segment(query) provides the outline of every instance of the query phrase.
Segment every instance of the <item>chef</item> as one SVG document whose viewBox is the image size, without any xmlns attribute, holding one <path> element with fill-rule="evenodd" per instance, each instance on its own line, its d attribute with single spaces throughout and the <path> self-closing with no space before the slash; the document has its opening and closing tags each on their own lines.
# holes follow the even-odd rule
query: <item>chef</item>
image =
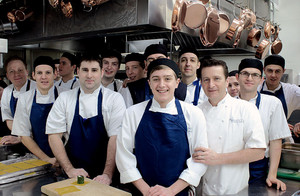
<svg viewBox="0 0 300 196">
<path fill-rule="evenodd" d="M 103 72 L 102 85 L 107 88 L 116 92 L 119 92 L 122 86 L 123 82 L 120 80 L 115 78 L 115 77 L 117 73 L 120 68 L 122 57 L 120 53 L 114 50 L 105 50 L 101 55 L 102 59 L 101 64 Z"/>
<path fill-rule="evenodd" d="M 126 105 L 130 105 L 129 103 L 137 104 L 146 100 L 152 99 L 153 95 L 153 94 L 150 89 L 146 77 L 145 77 L 136 81 L 128 83 L 127 86 L 127 91 L 130 91 L 130 95 L 131 95 L 129 98 L 125 98 L 126 102 Z M 150 63 L 154 60 L 162 58 L 167 58 L 167 49 L 164 45 L 160 44 L 151 44 L 146 48 L 144 53 L 145 61 L 145 73 L 147 72 L 147 68 Z M 179 99 L 180 100 L 184 100 L 186 96 L 186 85 L 181 82 L 180 82 L 177 89 L 175 91 L 175 97 Z M 131 99 L 133 100 L 131 101 L 127 101 Z"/>
<path fill-rule="evenodd" d="M 205 94 L 201 85 L 200 79 L 197 78 L 197 71 L 200 67 L 199 55 L 196 49 L 192 48 L 183 48 L 179 53 L 179 58 L 178 65 L 181 72 L 181 73 L 182 78 L 181 79 L 183 83 L 187 85 L 187 90 L 186 97 L 184 101 L 192 104 L 196 106 L 207 100 L 207 96 Z"/>
<path fill-rule="evenodd" d="M 191 155 L 195 146 L 207 146 L 207 138 L 205 118 L 201 110 L 191 104 L 180 101 L 174 97 L 174 92 L 179 83 L 179 70 L 177 65 L 174 61 L 167 59 L 158 59 L 151 62 L 148 68 L 147 76 L 150 87 L 154 95 L 152 99 L 143 102 L 135 105 L 127 109 L 122 124 L 122 130 L 117 139 L 117 151 L 116 160 L 121 178 L 121 183 L 133 183 L 143 195 L 188 195 L 188 185 L 197 186 L 206 169 L 204 164 L 198 164 L 191 160 Z"/>
<path fill-rule="evenodd" d="M 200 67 L 201 75 L 201 83 L 208 100 L 199 106 L 205 115 L 207 126 L 208 144 L 208 148 L 202 147 L 196 148 L 193 155 L 194 161 L 208 165 L 207 170 L 203 177 L 203 181 L 202 190 L 205 195 L 213 195 L 236 194 L 248 186 L 249 174 L 249 162 L 255 161 L 263 158 L 266 146 L 263 127 L 259 113 L 257 109 L 254 105 L 243 100 L 236 99 L 232 97 L 225 91 L 228 84 L 228 69 L 226 63 L 220 60 L 210 59 Z"/>
<path fill-rule="evenodd" d="M 12 130 L 13 121 L 16 107 L 18 99 L 20 96 L 20 94 L 35 88 L 37 83 L 27 78 L 28 74 L 26 62 L 21 58 L 17 56 L 12 56 L 7 59 L 4 65 L 4 68 L 6 72 L 6 76 L 12 84 L 4 89 L 1 101 L 1 110 L 3 123 L 5 121 L 9 129 Z M 9 135 L 11 136 L 6 136 L 1 139 L 0 144 L 15 144 L 21 142 L 20 138 L 15 136 Z"/>
<path fill-rule="evenodd" d="M 228 82 L 227 92 L 233 97 L 238 97 L 239 95 L 240 86 L 236 76 L 237 73 L 238 75 L 238 70 L 234 70 L 230 72 L 229 71 Z"/>
<path fill-rule="evenodd" d="M 45 130 L 47 117 L 49 113 L 54 102 L 58 95 L 58 91 L 54 85 L 55 71 L 55 66 L 51 57 L 45 56 L 38 56 L 34 62 L 33 66 L 34 72 L 33 70 L 32 76 L 36 81 L 37 86 L 36 89 L 33 89 L 22 94 L 19 99 L 14 119 L 12 133 L 21 137 L 21 141 L 27 148 L 31 152 L 39 158 L 52 164 L 57 166 L 57 162 L 53 155 L 48 142 L 48 135 L 45 134 Z"/>
<path fill-rule="evenodd" d="M 265 59 L 264 64 L 264 70 L 266 77 L 266 79 L 261 86 L 258 87 L 259 91 L 263 94 L 267 94 L 275 96 L 280 99 L 283 106 L 284 111 L 287 118 L 288 119 L 293 111 L 296 110 L 300 109 L 300 87 L 298 87 L 294 84 L 285 83 L 281 82 L 280 81 L 285 71 L 285 60 L 282 56 L 278 55 L 270 55 Z M 296 131 L 296 135 L 300 133 L 300 129 L 299 132 L 291 125 L 288 126 L 290 126 L 290 130 L 295 131 Z"/>
<path fill-rule="evenodd" d="M 70 91 L 62 93 L 55 102 L 49 114 L 46 129 L 46 134 L 49 134 L 49 144 L 55 156 L 69 178 L 75 177 L 79 175 L 88 176 L 102 183 L 110 185 L 115 167 L 116 136 L 121 129 L 121 121 L 126 107 L 123 99 L 121 95 L 104 87 L 101 85 L 102 71 L 100 64 L 100 57 L 91 55 L 83 57 L 77 70 L 79 78 L 80 86 Z M 66 141 L 63 143 L 63 135 Z"/>
<path fill-rule="evenodd" d="M 78 85 L 79 87 L 79 82 L 77 78 L 74 76 L 74 72 L 76 68 L 77 59 L 75 58 L 77 57 L 72 54 L 67 52 L 64 52 L 60 59 L 59 72 L 60 77 L 61 75 L 61 80 L 55 83 L 55 84 L 58 89 L 59 94 L 61 92 L 67 91 L 76 88 Z"/>
<path fill-rule="evenodd" d="M 258 85 L 261 84 L 263 71 L 263 65 L 260 60 L 247 58 L 243 59 L 239 65 L 237 78 L 240 85 L 240 98 L 256 105 L 259 110 L 262 121 L 264 127 L 265 135 L 266 142 L 268 147 L 265 153 L 264 159 L 254 162 L 250 163 L 250 177 L 249 184 L 260 181 L 265 182 L 270 186 L 273 184 L 277 184 L 277 189 L 286 190 L 286 185 L 281 181 L 277 179 L 277 171 L 280 159 L 282 142 L 282 138 L 286 138 L 291 136 L 290 132 L 285 116 L 282 105 L 279 99 L 275 97 L 259 93 L 257 90 Z"/>
</svg>

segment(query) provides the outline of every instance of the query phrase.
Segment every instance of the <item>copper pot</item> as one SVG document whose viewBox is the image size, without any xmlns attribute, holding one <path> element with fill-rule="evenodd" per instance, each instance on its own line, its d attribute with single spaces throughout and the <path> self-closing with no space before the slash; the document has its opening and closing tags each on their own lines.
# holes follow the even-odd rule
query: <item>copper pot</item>
<svg viewBox="0 0 300 196">
<path fill-rule="evenodd" d="M 65 17 L 70 18 L 73 16 L 73 10 L 72 5 L 70 1 L 67 2 L 61 1 L 61 9 L 63 13 L 65 16 Z"/>
<path fill-rule="evenodd" d="M 207 12 L 206 8 L 202 3 L 198 2 L 188 2 L 187 4 L 186 13 L 184 21 L 184 24 L 189 28 L 194 29 L 199 28 L 203 23 L 204 25 L 205 20 L 207 17 Z"/>
<path fill-rule="evenodd" d="M 33 14 L 33 12 L 31 8 L 25 7 L 20 7 L 15 13 L 16 19 L 19 21 L 23 21 L 32 16 Z"/>
<path fill-rule="evenodd" d="M 271 53 L 274 54 L 279 54 L 281 52 L 282 48 L 282 44 L 281 40 L 278 39 L 276 40 L 272 43 L 271 49 Z"/>
<path fill-rule="evenodd" d="M 270 46 L 270 42 L 268 40 L 264 39 L 259 45 L 256 51 L 255 57 L 259 59 L 263 59 L 267 54 L 269 50 Z"/>
<path fill-rule="evenodd" d="M 7 17 L 10 22 L 15 23 L 17 19 L 16 18 L 15 14 L 17 10 L 15 9 L 11 10 L 11 11 L 7 13 Z"/>
<path fill-rule="evenodd" d="M 180 30 L 184 21 L 186 15 L 187 5 L 185 1 L 186 0 L 176 0 L 176 1 L 173 8 L 172 17 L 172 21 L 171 27 L 172 25 L 172 30 L 175 32 Z"/>
<path fill-rule="evenodd" d="M 230 24 L 230 20 L 228 15 L 224 12 L 220 10 L 220 0 L 218 0 L 217 4 L 218 10 L 218 12 L 220 24 L 218 35 L 219 36 L 225 33 L 228 29 Z"/>
<path fill-rule="evenodd" d="M 232 40 L 234 36 L 236 31 L 238 28 L 238 27 L 242 25 L 242 22 L 240 20 L 236 19 L 234 19 L 231 24 L 226 35 L 226 37 L 227 39 Z"/>
<path fill-rule="evenodd" d="M 206 4 L 210 1 L 208 0 L 198 0 L 200 1 L 204 4 Z"/>
<path fill-rule="evenodd" d="M 269 39 L 272 33 L 273 35 L 275 33 L 275 29 L 273 25 L 271 25 L 271 24 L 268 20 L 268 23 L 267 21 L 264 27 L 264 32 L 265 38 Z"/>
<path fill-rule="evenodd" d="M 50 5 L 54 8 L 58 8 L 57 7 L 59 4 L 59 0 L 48 0 Z"/>
<path fill-rule="evenodd" d="M 250 46 L 255 47 L 258 43 L 260 39 L 261 35 L 261 30 L 257 28 L 253 28 L 249 33 L 247 39 L 247 44 Z"/>
</svg>

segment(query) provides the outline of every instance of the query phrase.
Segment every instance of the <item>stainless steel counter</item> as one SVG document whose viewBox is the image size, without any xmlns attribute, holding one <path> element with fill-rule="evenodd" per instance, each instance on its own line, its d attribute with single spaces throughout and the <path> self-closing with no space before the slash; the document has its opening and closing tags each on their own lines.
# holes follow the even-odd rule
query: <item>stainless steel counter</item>
<svg viewBox="0 0 300 196">
<path fill-rule="evenodd" d="M 52 173 L 48 174 L 23 180 L 11 183 L 0 185 L 0 196 L 39 196 L 43 195 L 41 192 L 41 186 L 55 182 L 58 180 Z M 264 184 L 255 184 L 250 186 L 238 194 L 235 195 L 238 196 L 280 196 L 289 196 L 293 195 L 296 191 L 300 190 L 300 181 L 294 181 L 286 179 L 280 179 L 287 184 L 287 191 L 284 192 L 276 190 L 274 187 L 269 188 Z"/>
</svg>

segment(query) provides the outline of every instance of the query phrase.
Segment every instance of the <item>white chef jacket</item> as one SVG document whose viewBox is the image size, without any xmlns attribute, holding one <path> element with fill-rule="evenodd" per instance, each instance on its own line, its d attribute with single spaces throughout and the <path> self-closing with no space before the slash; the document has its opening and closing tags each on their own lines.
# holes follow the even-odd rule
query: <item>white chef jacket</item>
<svg viewBox="0 0 300 196">
<path fill-rule="evenodd" d="M 300 109 L 300 87 L 299 87 L 294 84 L 280 82 L 279 86 L 273 91 L 268 89 L 267 85 L 265 83 L 262 90 L 267 91 L 274 93 L 280 89 L 281 87 L 282 86 L 287 106 L 288 112 L 288 114 L 287 119 L 288 119 L 293 111 L 296 110 Z M 258 87 L 258 88 L 259 93 L 263 85 L 261 85 L 259 86 Z"/>
<path fill-rule="evenodd" d="M 127 108 L 133 105 L 133 100 L 129 89 L 127 86 L 126 88 L 122 87 L 119 91 L 119 92 L 122 96 L 125 102 L 125 104 Z"/>
<path fill-rule="evenodd" d="M 23 87 L 18 91 L 15 89 L 13 84 L 11 84 L 4 89 L 2 96 L 1 102 L 1 106 L 2 118 L 3 122 L 6 120 L 12 120 L 14 119 L 12 115 L 11 109 L 10 108 L 10 104 L 11 94 L 13 91 L 13 95 L 15 98 L 19 98 L 21 93 L 27 92 L 26 91 L 28 80 L 27 80 Z M 36 82 L 32 80 L 30 80 L 30 89 L 35 89 L 36 87 Z"/>
<path fill-rule="evenodd" d="M 123 83 L 124 82 L 118 79 L 114 79 L 113 82 L 112 81 L 109 85 L 108 84 L 106 88 L 110 89 L 110 90 L 114 91 L 114 83 L 116 83 L 117 91 L 117 92 L 121 92 L 119 91 L 121 90 Z"/>
<path fill-rule="evenodd" d="M 120 132 L 122 119 L 126 108 L 124 101 L 121 95 L 106 88 L 101 85 L 98 89 L 97 89 L 91 94 L 85 94 L 83 90 L 82 91 L 80 87 L 76 87 L 75 89 L 61 93 L 55 102 L 48 116 L 46 127 L 46 134 L 64 133 L 66 140 L 65 145 L 68 140 L 75 112 L 76 100 L 77 100 L 78 90 L 79 89 L 81 90 L 79 98 L 79 113 L 81 117 L 86 118 L 90 118 L 98 115 L 98 97 L 100 89 L 102 93 L 102 112 L 104 124 L 106 130 L 109 137 L 115 135 L 116 135 Z"/>
<path fill-rule="evenodd" d="M 196 87 L 193 83 L 195 81 L 199 79 L 196 78 L 193 82 L 187 85 L 187 92 L 185 100 L 184 100 L 185 102 L 193 104 L 194 98 Z M 197 106 L 198 105 L 199 105 L 205 101 L 209 100 L 208 99 L 202 87 L 201 86 L 199 97 Z M 201 83 L 199 80 L 199 85 L 200 87 Z"/>
<path fill-rule="evenodd" d="M 269 157 L 269 141 L 286 138 L 291 137 L 291 135 L 287 122 L 283 108 L 281 102 L 277 97 L 269 95 L 261 94 L 261 100 L 259 106 L 259 111 L 262 121 L 265 133 L 265 135 L 266 143 L 268 147 L 266 151 L 265 157 Z M 250 100 L 249 102 L 256 104 L 257 94 L 256 97 Z"/>
<path fill-rule="evenodd" d="M 123 120 L 122 125 L 122 130 L 117 138 L 117 142 L 116 163 L 120 173 L 120 177 L 121 183 L 127 183 L 135 181 L 143 177 L 141 175 L 137 167 L 137 161 L 133 151 L 135 144 L 135 135 L 140 122 L 144 113 L 149 100 L 147 100 L 131 107 L 126 110 Z M 187 126 L 187 134 L 189 145 L 189 149 L 191 156 L 197 146 L 207 147 L 207 136 L 205 119 L 202 111 L 198 108 L 190 104 L 180 101 L 180 102 Z M 187 167 L 181 174 L 179 178 L 194 186 L 198 186 L 201 177 L 205 172 L 207 167 L 206 165 L 197 163 L 192 160 L 192 156 L 186 161 Z M 149 110 L 155 112 L 168 113 L 166 114 L 178 115 L 177 110 L 174 99 L 164 108 L 160 108 L 159 103 L 153 98 L 152 104 Z"/>
<path fill-rule="evenodd" d="M 18 101 L 14 118 L 12 130 L 12 134 L 22 136 L 32 136 L 32 128 L 30 120 L 30 117 L 33 100 L 35 92 L 35 88 L 31 90 L 24 93 L 20 97 Z M 54 103 L 55 99 L 54 89 L 54 85 L 52 88 L 50 88 L 47 95 L 42 95 L 38 89 L 36 87 L 36 102 L 40 104 L 45 104 Z"/>
<path fill-rule="evenodd" d="M 63 79 L 61 79 L 58 81 L 53 84 L 57 87 L 57 88 L 59 95 L 61 92 L 68 91 L 74 89 L 79 86 L 80 86 L 80 83 L 78 79 L 74 76 L 74 77 L 66 82 L 66 83 L 61 80 Z M 74 79 L 75 80 L 76 80 L 74 84 L 73 83 Z M 73 85 L 72 87 L 72 83 Z"/>
<path fill-rule="evenodd" d="M 255 105 L 239 99 L 233 98 L 227 93 L 224 99 L 219 102 L 217 106 L 213 106 L 207 101 L 199 106 L 202 110 L 205 116 L 207 124 L 208 146 L 217 153 L 228 153 L 250 148 L 266 148 L 266 145 L 263 127 L 259 113 Z M 209 165 L 206 172 L 203 177 L 203 193 L 207 195 L 214 195 L 235 194 L 248 186 L 249 174 L 249 163 L 243 164 Z"/>
</svg>

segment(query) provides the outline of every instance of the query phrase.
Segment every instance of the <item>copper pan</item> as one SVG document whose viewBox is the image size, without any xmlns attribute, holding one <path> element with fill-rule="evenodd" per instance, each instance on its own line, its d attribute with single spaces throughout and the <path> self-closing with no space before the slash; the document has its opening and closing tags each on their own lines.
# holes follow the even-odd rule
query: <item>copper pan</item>
<svg viewBox="0 0 300 196">
<path fill-rule="evenodd" d="M 279 31 L 279 27 L 277 26 L 275 26 L 275 31 L 274 40 L 271 46 L 271 53 L 274 54 L 279 54 L 281 52 L 282 48 L 282 43 L 280 39 L 278 37 Z"/>
<path fill-rule="evenodd" d="M 65 17 L 70 18 L 73 16 L 73 10 L 72 5 L 70 1 L 66 2 L 63 1 L 65 0 L 62 0 L 61 3 L 61 9 L 63 13 L 65 16 Z"/>
<path fill-rule="evenodd" d="M 11 10 L 11 11 L 7 13 L 7 17 L 10 22 L 15 23 L 17 19 L 16 20 L 15 12 L 18 10 L 15 9 Z"/>
<path fill-rule="evenodd" d="M 54 8 L 58 8 L 57 7 L 59 4 L 59 0 L 48 0 L 50 5 Z"/>
<path fill-rule="evenodd" d="M 244 29 L 253 27 L 253 26 L 256 22 L 256 15 L 249 9 L 243 9 L 241 12 L 240 16 L 240 20 L 243 21 L 244 25 Z"/>
<path fill-rule="evenodd" d="M 220 0 L 218 0 L 217 3 L 217 7 L 219 11 L 218 10 L 220 25 L 218 35 L 219 36 L 225 33 L 228 29 L 230 24 L 230 20 L 228 15 L 225 12 L 221 11 L 220 6 Z"/>
<path fill-rule="evenodd" d="M 216 42 L 218 38 L 218 34 L 220 26 L 220 22 L 218 12 L 216 9 L 211 6 L 211 2 L 209 0 L 209 7 L 207 8 L 208 14 L 204 24 L 200 27 L 200 39 L 203 45 L 206 46 L 213 46 L 215 42 Z"/>
<path fill-rule="evenodd" d="M 238 27 L 242 25 L 242 22 L 240 20 L 236 19 L 234 19 L 231 24 L 226 35 L 226 37 L 227 39 L 232 40 L 234 36 L 236 31 L 238 28 Z"/>
<path fill-rule="evenodd" d="M 247 43 L 248 45 L 253 47 L 257 46 L 258 43 L 260 39 L 261 35 L 261 30 L 258 28 L 254 27 L 249 33 L 247 39 Z"/>
<path fill-rule="evenodd" d="M 271 25 L 271 24 L 268 20 L 268 23 L 267 21 L 264 27 L 264 32 L 265 38 L 269 39 L 272 33 L 273 35 L 275 33 L 275 29 L 273 25 Z"/>
<path fill-rule="evenodd" d="M 33 12 L 31 8 L 25 7 L 21 7 L 15 12 L 16 18 L 19 21 L 23 21 L 32 16 L 33 14 Z"/>
<path fill-rule="evenodd" d="M 173 8 L 172 17 L 172 22 L 171 27 L 172 25 L 172 30 L 175 32 L 180 30 L 184 21 L 186 15 L 187 5 L 185 0 L 176 0 L 176 1 Z"/>
<path fill-rule="evenodd" d="M 204 4 L 206 4 L 210 1 L 208 0 L 198 0 L 200 1 Z"/>
<path fill-rule="evenodd" d="M 267 54 L 269 50 L 270 46 L 270 42 L 268 40 L 264 39 L 259 45 L 256 51 L 255 57 L 259 59 L 263 59 Z"/>
<path fill-rule="evenodd" d="M 204 25 L 205 20 L 207 17 L 207 12 L 206 8 L 203 4 L 198 1 L 199 2 L 193 2 L 189 1 L 191 2 L 187 2 L 187 6 L 186 13 L 184 21 L 184 24 L 189 28 L 194 29 L 199 28 L 203 23 Z"/>
</svg>

